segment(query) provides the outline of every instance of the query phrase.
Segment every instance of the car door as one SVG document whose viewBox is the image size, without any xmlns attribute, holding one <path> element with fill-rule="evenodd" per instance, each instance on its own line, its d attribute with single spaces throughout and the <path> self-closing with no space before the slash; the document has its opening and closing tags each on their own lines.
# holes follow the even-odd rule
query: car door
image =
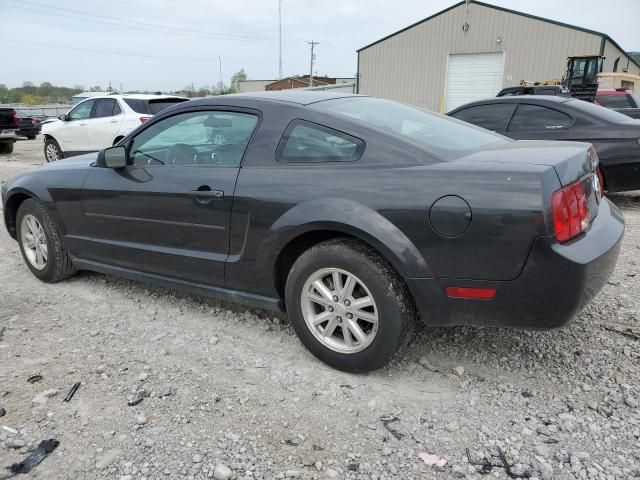
<svg viewBox="0 0 640 480">
<path fill-rule="evenodd" d="M 111 98 L 98 99 L 91 118 L 88 121 L 88 137 L 91 150 L 99 150 L 111 146 L 119 131 L 124 117 L 123 112 L 116 99 Z"/>
<path fill-rule="evenodd" d="M 90 99 L 82 102 L 75 107 L 67 114 L 63 126 L 56 133 L 61 141 L 63 150 L 67 152 L 84 152 L 91 151 L 89 143 L 87 127 L 89 119 L 91 118 L 92 111 L 96 101 L 95 99 Z"/>
<path fill-rule="evenodd" d="M 498 133 L 504 134 L 516 106 L 514 103 L 496 103 L 494 104 L 485 104 L 472 106 L 451 114 L 452 117 Z"/>
<path fill-rule="evenodd" d="M 129 270 L 207 285 L 224 284 L 224 267 L 229 251 L 229 227 L 234 190 L 242 159 L 259 119 L 257 112 L 225 108 L 224 110 L 207 109 L 178 113 L 149 124 L 138 132 L 127 144 L 128 165 L 123 169 L 94 168 L 82 186 L 84 221 L 80 233 L 72 238 L 74 250 L 84 259 Z"/>
<path fill-rule="evenodd" d="M 551 108 L 539 105 L 520 103 L 517 108 L 507 128 L 506 135 L 517 140 L 572 140 L 571 127 L 574 122 L 573 117 L 556 109 Z"/>
</svg>

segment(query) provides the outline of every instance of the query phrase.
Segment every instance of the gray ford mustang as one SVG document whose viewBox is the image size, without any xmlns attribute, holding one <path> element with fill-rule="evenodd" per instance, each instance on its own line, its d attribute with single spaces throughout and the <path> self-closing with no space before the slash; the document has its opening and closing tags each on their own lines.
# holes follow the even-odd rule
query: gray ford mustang
<svg viewBox="0 0 640 480">
<path fill-rule="evenodd" d="M 596 172 L 598 156 L 587 143 L 518 142 L 450 118 L 394 102 L 361 96 L 288 91 L 206 98 L 183 103 L 163 111 L 114 146 L 100 152 L 60 161 L 14 176 L 1 189 L 7 231 L 18 241 L 28 268 L 42 281 L 57 282 L 80 270 L 93 270 L 285 312 L 303 343 L 318 359 L 345 371 L 367 371 L 382 367 L 409 341 L 418 318 L 428 325 L 484 325 L 547 329 L 565 324 L 598 292 L 614 268 L 624 230 L 623 216 L 602 194 Z"/>
</svg>

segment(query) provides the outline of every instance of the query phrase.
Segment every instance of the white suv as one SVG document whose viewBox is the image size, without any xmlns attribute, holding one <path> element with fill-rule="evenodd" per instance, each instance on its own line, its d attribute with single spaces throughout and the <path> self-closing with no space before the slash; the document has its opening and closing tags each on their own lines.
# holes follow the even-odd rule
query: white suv
<svg viewBox="0 0 640 480">
<path fill-rule="evenodd" d="M 155 114 L 168 107 L 188 100 L 187 98 L 161 95 L 151 95 L 135 94 L 127 95 L 111 94 L 113 95 L 91 97 L 79 103 L 56 121 L 44 124 L 41 129 L 45 139 L 44 151 L 46 160 L 50 162 L 67 157 L 100 150 L 115 144 L 134 129 L 151 118 Z"/>
</svg>

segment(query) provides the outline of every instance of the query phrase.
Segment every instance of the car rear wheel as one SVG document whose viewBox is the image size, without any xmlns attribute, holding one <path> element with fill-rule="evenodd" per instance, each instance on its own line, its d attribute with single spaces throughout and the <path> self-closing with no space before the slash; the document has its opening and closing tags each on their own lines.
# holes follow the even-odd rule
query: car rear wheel
<svg viewBox="0 0 640 480">
<path fill-rule="evenodd" d="M 351 239 L 335 239 L 316 245 L 301 255 L 294 264 L 288 276 L 285 293 L 287 310 L 292 326 L 303 343 L 317 358 L 337 369 L 352 372 L 367 372 L 383 367 L 412 337 L 416 319 L 416 310 L 407 288 L 402 279 L 388 263 L 370 247 Z"/>
<path fill-rule="evenodd" d="M 14 148 L 14 144 L 12 143 L 0 143 L 0 154 L 10 154 L 12 153 Z"/>
<path fill-rule="evenodd" d="M 48 163 L 53 162 L 63 158 L 63 154 L 58 143 L 54 139 L 50 138 L 46 138 L 45 142 L 44 151 L 45 157 Z"/>
<path fill-rule="evenodd" d="M 23 202 L 18 209 L 16 221 L 17 229 L 17 235 L 24 260 L 33 274 L 41 280 L 48 282 L 56 282 L 73 275 L 75 271 L 67 251 L 62 243 L 60 234 L 57 227 L 43 204 L 31 198 Z"/>
</svg>

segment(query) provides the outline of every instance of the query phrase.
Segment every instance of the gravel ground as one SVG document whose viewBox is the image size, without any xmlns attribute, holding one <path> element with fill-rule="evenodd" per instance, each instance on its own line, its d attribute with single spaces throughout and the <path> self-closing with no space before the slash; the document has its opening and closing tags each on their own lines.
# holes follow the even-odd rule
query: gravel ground
<svg viewBox="0 0 640 480">
<path fill-rule="evenodd" d="M 626 216 L 627 231 L 616 271 L 601 294 L 566 328 L 542 333 L 501 329 L 455 328 L 424 329 L 389 367 L 368 375 L 352 375 L 334 371 L 314 359 L 300 344 L 284 317 L 89 272 L 52 286 L 38 281 L 24 265 L 17 245 L 2 228 L 0 234 L 0 416 L 0 479 L 6 466 L 21 460 L 44 439 L 57 438 L 60 446 L 29 474 L 44 479 L 304 478 L 391 479 L 460 478 L 588 478 L 605 479 L 640 478 L 640 203 L 637 194 L 613 197 Z M 42 161 L 42 140 L 18 143 L 13 155 L 0 157 L 0 180 Z M 423 451 L 447 461 L 443 466 L 430 466 L 418 457 Z M 69 403 L 62 400 L 75 382 L 82 384 Z"/>
</svg>

